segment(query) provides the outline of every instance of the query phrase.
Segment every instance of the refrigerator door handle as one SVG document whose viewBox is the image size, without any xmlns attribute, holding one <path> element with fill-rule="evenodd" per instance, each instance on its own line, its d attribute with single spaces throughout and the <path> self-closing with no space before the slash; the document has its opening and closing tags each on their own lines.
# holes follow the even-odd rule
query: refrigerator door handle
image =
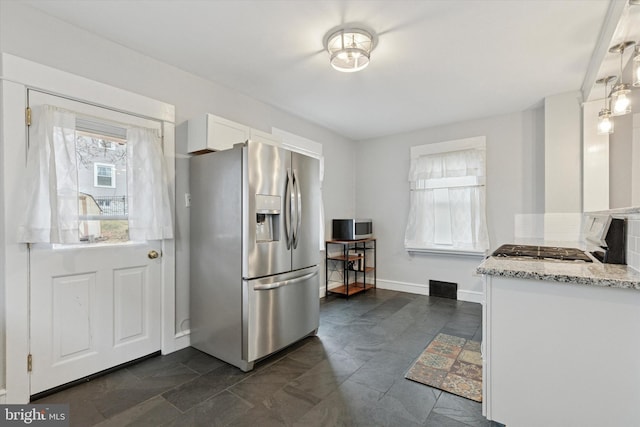
<svg viewBox="0 0 640 427">
<path fill-rule="evenodd" d="M 302 202 L 300 189 L 300 185 L 295 168 L 293 171 L 294 184 L 296 195 L 296 201 L 295 205 L 296 211 L 296 225 L 295 230 L 293 236 L 294 237 L 293 244 L 293 249 L 297 248 L 299 235 L 300 233 L 300 229 L 302 221 Z"/>
<path fill-rule="evenodd" d="M 304 281 L 318 274 L 318 269 L 312 272 L 296 278 L 285 280 L 267 284 L 258 284 L 254 285 L 253 290 L 270 290 L 279 288 L 285 286 L 290 285 Z"/>
<path fill-rule="evenodd" d="M 285 216 L 284 221 L 286 242 L 287 246 L 287 250 L 291 249 L 293 239 L 292 238 L 293 231 L 291 221 L 291 207 L 292 209 L 291 198 L 293 197 L 292 190 L 292 179 L 291 170 L 287 168 L 287 177 L 285 195 L 285 205 L 284 214 Z"/>
</svg>

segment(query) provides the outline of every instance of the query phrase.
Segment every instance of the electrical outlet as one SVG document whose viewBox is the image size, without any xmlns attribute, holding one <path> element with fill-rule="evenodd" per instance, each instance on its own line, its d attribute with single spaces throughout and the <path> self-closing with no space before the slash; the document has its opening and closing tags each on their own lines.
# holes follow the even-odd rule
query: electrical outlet
<svg viewBox="0 0 640 427">
<path fill-rule="evenodd" d="M 189 193 L 185 193 L 185 207 L 191 207 L 191 194 Z"/>
</svg>

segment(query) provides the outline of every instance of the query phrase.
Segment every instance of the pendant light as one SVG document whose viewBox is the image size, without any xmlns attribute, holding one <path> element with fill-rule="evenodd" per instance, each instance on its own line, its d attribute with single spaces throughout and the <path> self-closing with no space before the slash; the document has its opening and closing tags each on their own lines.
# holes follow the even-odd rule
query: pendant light
<svg viewBox="0 0 640 427">
<path fill-rule="evenodd" d="M 635 44 L 636 43 L 628 41 L 630 42 L 625 42 L 612 46 L 608 51 L 612 53 L 619 53 L 620 57 L 620 73 L 617 84 L 614 87 L 611 95 L 612 99 L 612 106 L 611 111 L 613 116 L 618 116 L 627 114 L 631 112 L 631 104 L 628 95 L 630 91 L 630 85 L 623 83 L 623 56 L 625 49 Z"/>
<path fill-rule="evenodd" d="M 596 83 L 600 84 L 604 84 L 604 107 L 600 111 L 598 116 L 597 133 L 599 135 L 612 134 L 614 131 L 614 123 L 611 119 L 611 111 L 608 105 L 608 84 L 617 78 L 614 76 L 610 76 L 596 80 Z"/>
</svg>

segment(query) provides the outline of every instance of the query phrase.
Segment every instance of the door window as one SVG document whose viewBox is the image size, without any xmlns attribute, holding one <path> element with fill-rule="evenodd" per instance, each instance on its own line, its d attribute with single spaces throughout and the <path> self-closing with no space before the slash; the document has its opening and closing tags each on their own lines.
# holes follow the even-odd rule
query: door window
<svg viewBox="0 0 640 427">
<path fill-rule="evenodd" d="M 96 130 L 89 132 L 85 130 L 76 130 L 76 152 L 78 172 L 79 234 L 80 241 L 87 243 L 119 243 L 128 241 L 127 168 L 127 158 L 126 139 L 106 135 L 102 135 Z M 86 129 L 88 125 L 85 121 L 80 127 Z"/>
<path fill-rule="evenodd" d="M 23 223 L 17 228 L 19 242 L 61 245 L 84 243 L 105 243 L 140 242 L 173 238 L 173 225 L 170 200 L 170 187 L 163 155 L 161 126 L 158 121 L 106 109 L 29 90 L 29 104 L 32 109 L 32 124 L 29 128 L 29 143 L 27 159 L 26 205 Z"/>
</svg>

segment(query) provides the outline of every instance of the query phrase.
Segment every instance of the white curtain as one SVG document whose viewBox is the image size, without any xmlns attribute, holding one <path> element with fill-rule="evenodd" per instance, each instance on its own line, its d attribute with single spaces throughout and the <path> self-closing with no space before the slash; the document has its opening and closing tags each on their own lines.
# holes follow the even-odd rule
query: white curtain
<svg viewBox="0 0 640 427">
<path fill-rule="evenodd" d="M 412 160 L 409 175 L 409 181 L 416 184 L 419 189 L 426 184 L 425 180 L 431 179 L 451 177 L 478 176 L 484 176 L 485 168 L 484 150 L 470 149 L 421 156 Z"/>
<path fill-rule="evenodd" d="M 18 241 L 28 243 L 79 243 L 78 171 L 76 149 L 76 113 L 46 105 L 33 108 L 32 117 L 33 127 L 28 149 L 25 191 L 27 199 L 24 220 L 18 231 Z M 168 180 L 160 138 L 156 130 L 132 127 L 127 130 L 127 176 L 129 239 L 134 241 L 168 239 L 173 237 L 173 227 Z"/>
<path fill-rule="evenodd" d="M 170 201 L 169 187 L 164 158 L 161 145 L 161 141 L 157 130 L 133 127 L 127 130 L 127 177 L 129 218 L 129 238 L 134 241 L 168 239 L 173 238 L 173 225 Z"/>
<path fill-rule="evenodd" d="M 75 143 L 75 114 L 52 106 L 45 105 L 33 109 L 32 114 L 33 129 L 29 143 L 27 158 L 27 172 L 24 189 L 27 199 L 24 220 L 18 231 L 18 241 L 28 243 L 48 242 L 53 243 L 75 243 L 79 242 L 78 223 L 78 199 L 77 193 L 78 185 Z"/>
<path fill-rule="evenodd" d="M 405 247 L 410 248 L 423 248 L 436 247 L 441 243 L 436 241 L 436 234 L 442 236 L 442 229 L 438 234 L 436 228 L 438 224 L 450 224 L 450 228 L 443 233 L 449 236 L 451 249 L 460 249 L 483 250 L 488 249 L 489 245 L 486 225 L 484 176 L 485 172 L 485 150 L 470 149 L 422 156 L 412 159 L 409 177 L 411 183 L 410 208 L 405 237 Z M 444 221 L 437 216 L 444 212 L 450 216 Z M 473 178 L 466 181 L 459 179 L 465 177 Z M 434 197 L 437 190 L 440 197 Z"/>
</svg>

